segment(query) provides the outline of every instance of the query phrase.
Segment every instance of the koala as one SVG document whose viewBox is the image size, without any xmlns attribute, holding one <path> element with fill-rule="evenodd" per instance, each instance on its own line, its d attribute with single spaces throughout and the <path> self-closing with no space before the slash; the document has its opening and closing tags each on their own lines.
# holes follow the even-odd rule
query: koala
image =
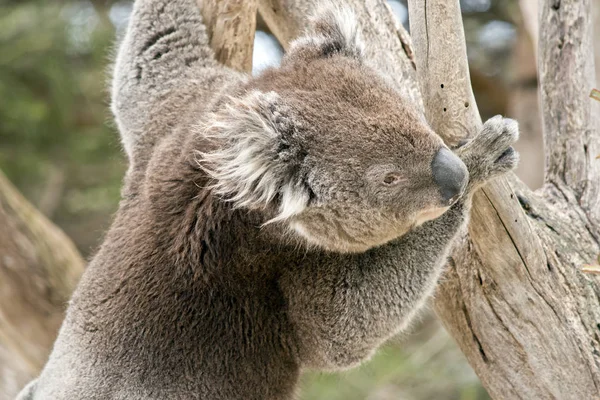
<svg viewBox="0 0 600 400">
<path fill-rule="evenodd" d="M 352 367 L 369 358 L 382 343 L 405 328 L 431 294 L 453 244 L 467 223 L 472 193 L 484 183 L 513 169 L 519 157 L 511 146 L 519 134 L 516 122 L 494 116 L 470 142 L 454 151 L 448 148 L 415 108 L 363 53 L 358 24 L 347 9 L 329 6 L 316 13 L 303 36 L 293 42 L 280 65 L 252 78 L 216 63 L 195 0 L 137 0 L 117 57 L 112 85 L 112 108 L 129 162 L 118 213 L 102 244 L 87 268 L 71 300 L 53 351 L 41 375 L 24 389 L 18 399 L 140 399 L 286 400 L 294 398 L 301 370 L 338 370 Z"/>
</svg>

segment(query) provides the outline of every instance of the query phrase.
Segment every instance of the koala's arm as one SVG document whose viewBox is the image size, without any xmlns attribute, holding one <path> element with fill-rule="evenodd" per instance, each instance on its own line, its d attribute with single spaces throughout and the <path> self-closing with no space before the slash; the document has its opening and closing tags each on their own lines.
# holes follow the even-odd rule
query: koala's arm
<svg viewBox="0 0 600 400">
<path fill-rule="evenodd" d="M 177 126 L 192 109 L 197 110 L 206 105 L 218 90 L 227 82 L 235 81 L 239 75 L 217 63 L 214 57 L 196 0 L 136 0 L 126 33 L 119 47 L 113 74 L 111 107 L 121 134 L 123 144 L 131 165 L 130 171 L 143 172 L 155 144 Z"/>
<path fill-rule="evenodd" d="M 452 244 L 468 219 L 468 200 L 459 202 L 439 218 L 425 223 L 395 241 L 361 254 L 324 254 L 317 260 L 311 260 L 311 265 L 300 265 L 291 274 L 289 282 L 284 280 L 283 289 L 288 295 L 290 316 L 298 331 L 302 352 L 307 357 L 301 361 L 309 367 L 331 369 L 353 366 L 365 358 L 385 340 L 405 326 L 431 293 L 445 263 Z"/>
<path fill-rule="evenodd" d="M 300 349 L 300 358 L 305 366 L 330 369 L 352 366 L 364 359 L 384 341 L 407 325 L 433 290 L 455 240 L 467 222 L 473 192 L 487 181 L 513 169 L 518 161 L 518 155 L 510 146 L 518 137 L 518 127 L 515 121 L 498 116 L 487 121 L 481 133 L 457 151 L 469 170 L 470 178 L 465 195 L 443 215 L 416 228 L 392 242 L 360 254 L 344 254 L 322 253 L 299 263 L 283 276 L 281 288 L 286 296 L 289 316 L 297 331 Z"/>
</svg>

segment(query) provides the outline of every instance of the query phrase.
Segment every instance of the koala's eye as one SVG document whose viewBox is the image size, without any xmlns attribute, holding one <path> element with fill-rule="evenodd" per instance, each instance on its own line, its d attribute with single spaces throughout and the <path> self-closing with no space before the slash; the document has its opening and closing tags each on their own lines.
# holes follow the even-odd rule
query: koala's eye
<svg viewBox="0 0 600 400">
<path fill-rule="evenodd" d="M 390 173 L 386 174 L 383 180 L 384 185 L 389 186 L 393 186 L 403 181 L 403 180 L 400 174 L 396 173 Z"/>
</svg>

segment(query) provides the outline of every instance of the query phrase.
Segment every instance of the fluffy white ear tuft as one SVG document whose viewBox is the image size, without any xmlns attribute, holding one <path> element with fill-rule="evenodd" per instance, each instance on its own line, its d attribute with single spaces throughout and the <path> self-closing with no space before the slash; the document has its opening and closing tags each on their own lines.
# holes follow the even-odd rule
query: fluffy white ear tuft
<svg viewBox="0 0 600 400">
<path fill-rule="evenodd" d="M 235 206 L 253 209 L 264 209 L 279 202 L 279 214 L 267 223 L 284 220 L 303 211 L 310 197 L 295 173 L 294 163 L 301 162 L 295 157 L 294 148 L 290 142 L 295 126 L 286 106 L 275 92 L 264 93 L 255 91 L 240 99 L 232 97 L 223 110 L 210 116 L 198 133 L 211 140 L 213 151 L 198 152 L 197 161 L 202 169 L 213 179 L 212 190 L 227 201 L 233 202 Z"/>
<path fill-rule="evenodd" d="M 292 42 L 288 54 L 288 59 L 325 57 L 334 54 L 341 54 L 349 57 L 361 59 L 363 55 L 364 45 L 360 35 L 359 23 L 354 12 L 350 7 L 340 4 L 336 1 L 325 1 L 309 19 L 309 27 L 303 36 Z"/>
</svg>

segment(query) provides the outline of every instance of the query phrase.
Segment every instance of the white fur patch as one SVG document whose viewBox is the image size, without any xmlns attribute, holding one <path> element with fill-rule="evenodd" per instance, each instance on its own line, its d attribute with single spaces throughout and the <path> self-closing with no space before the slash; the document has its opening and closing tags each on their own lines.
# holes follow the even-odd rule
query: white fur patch
<svg viewBox="0 0 600 400">
<path fill-rule="evenodd" d="M 242 99 L 232 99 L 223 112 L 210 116 L 206 125 L 202 126 L 199 133 L 214 142 L 215 150 L 208 152 L 198 152 L 197 163 L 215 182 L 210 186 L 216 194 L 240 207 L 255 209 L 266 208 L 278 194 L 281 200 L 278 215 L 266 223 L 284 220 L 303 211 L 308 201 L 308 195 L 299 187 L 291 183 L 286 173 L 286 167 L 278 157 L 277 150 L 282 139 L 273 121 L 274 113 L 271 106 L 281 100 L 275 92 L 264 93 L 256 91 Z"/>
<path fill-rule="evenodd" d="M 415 226 L 419 226 L 424 223 L 431 220 L 435 219 L 439 217 L 447 211 L 450 207 L 435 207 L 437 208 L 428 209 L 419 213 L 415 220 Z"/>
<path fill-rule="evenodd" d="M 309 194 L 295 187 L 291 184 L 287 184 L 282 191 L 281 202 L 279 210 L 280 212 L 278 216 L 266 222 L 266 224 L 279 221 L 285 220 L 293 216 L 301 213 L 305 209 L 309 199 Z"/>
</svg>

